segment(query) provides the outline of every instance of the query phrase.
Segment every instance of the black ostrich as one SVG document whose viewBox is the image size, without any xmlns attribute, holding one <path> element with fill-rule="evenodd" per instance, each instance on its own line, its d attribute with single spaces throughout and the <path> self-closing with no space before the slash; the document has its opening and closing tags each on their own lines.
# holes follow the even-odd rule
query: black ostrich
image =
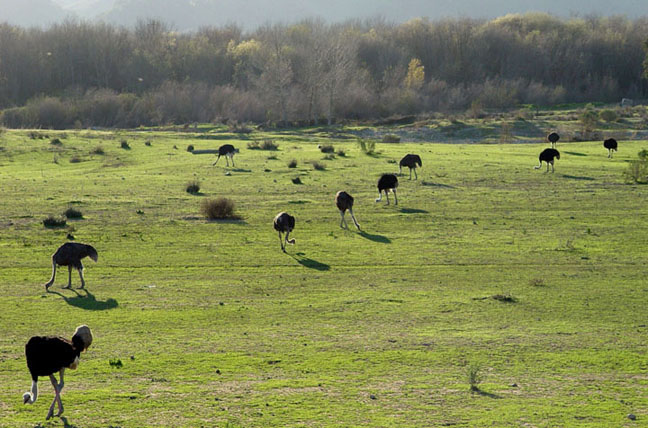
<svg viewBox="0 0 648 428">
<path fill-rule="evenodd" d="M 377 202 L 381 201 L 382 197 L 383 190 L 387 199 L 387 205 L 389 205 L 389 199 L 388 194 L 390 190 L 393 192 L 395 200 L 395 204 L 398 204 L 396 189 L 398 186 L 398 179 L 396 175 L 392 174 L 383 174 L 380 178 L 378 182 L 379 198 L 376 199 L 376 203 Z"/>
<path fill-rule="evenodd" d="M 232 166 L 235 166 L 233 161 L 233 157 L 235 153 L 239 153 L 239 149 L 234 148 L 234 146 L 230 144 L 226 144 L 219 147 L 219 151 L 217 159 L 213 164 L 212 166 L 216 165 L 221 156 L 225 156 L 227 165 L 228 167 L 229 165 L 228 157 L 232 162 Z"/>
<path fill-rule="evenodd" d="M 81 281 L 81 288 L 84 288 L 85 284 L 83 273 L 83 266 L 81 259 L 89 257 L 96 262 L 98 259 L 97 251 L 90 245 L 79 243 L 68 242 L 59 247 L 53 255 L 52 258 L 52 278 L 45 284 L 46 290 L 52 285 L 55 279 L 57 265 L 64 266 L 68 266 L 69 274 L 68 284 L 65 288 L 71 288 L 71 276 L 72 268 L 78 269 Z"/>
<path fill-rule="evenodd" d="M 399 175 L 402 175 L 402 167 L 405 166 L 409 168 L 410 172 L 409 180 L 411 178 L 412 170 L 414 170 L 415 178 L 417 180 L 417 175 L 416 171 L 417 165 L 422 168 L 422 162 L 420 156 L 415 154 L 407 154 L 400 160 L 399 167 Z"/>
<path fill-rule="evenodd" d="M 608 149 L 608 158 L 612 158 L 612 151 L 617 151 L 618 149 L 618 145 L 617 141 L 613 138 L 609 138 L 605 140 L 603 144 L 606 149 Z"/>
<path fill-rule="evenodd" d="M 340 227 L 343 227 L 344 223 L 344 228 L 349 229 L 345 219 L 345 211 L 348 210 L 357 229 L 360 230 L 360 227 L 354 216 L 352 209 L 354 202 L 354 198 L 345 191 L 338 191 L 335 196 L 335 202 L 337 207 L 340 211 L 341 219 Z"/>
<path fill-rule="evenodd" d="M 90 346 L 93 338 L 89 326 L 83 325 L 77 328 L 71 340 L 56 336 L 34 336 L 26 343 L 25 350 L 27 363 L 32 379 L 31 391 L 23 394 L 23 400 L 25 404 L 32 404 L 38 399 L 38 388 L 37 384 L 39 376 L 49 376 L 55 391 L 55 397 L 49 409 L 46 419 L 50 419 L 53 415 L 55 404 L 58 404 L 58 417 L 63 413 L 63 407 L 60 396 L 64 383 L 64 372 L 65 368 L 76 369 L 79 363 L 80 354 Z M 60 381 L 58 384 L 54 375 L 57 370 L 60 374 Z"/>
<path fill-rule="evenodd" d="M 540 169 L 543 161 L 547 163 L 547 173 L 549 170 L 549 165 L 551 165 L 552 173 L 554 172 L 554 158 L 560 159 L 560 154 L 557 149 L 548 148 L 543 150 L 539 156 L 539 161 L 540 161 L 539 165 L 534 167 L 534 169 Z"/>
<path fill-rule="evenodd" d="M 295 218 L 292 216 L 284 212 L 281 212 L 275 217 L 273 222 L 274 228 L 279 234 L 280 243 L 282 251 L 286 253 L 284 240 L 286 244 L 295 244 L 295 239 L 289 239 L 289 234 L 293 231 L 295 224 Z M 285 239 L 282 239 L 282 233 L 285 233 Z"/>
<path fill-rule="evenodd" d="M 559 134 L 555 132 L 551 132 L 547 137 L 548 140 L 551 144 L 552 148 L 554 148 L 556 147 L 556 143 L 558 142 L 560 138 Z"/>
</svg>

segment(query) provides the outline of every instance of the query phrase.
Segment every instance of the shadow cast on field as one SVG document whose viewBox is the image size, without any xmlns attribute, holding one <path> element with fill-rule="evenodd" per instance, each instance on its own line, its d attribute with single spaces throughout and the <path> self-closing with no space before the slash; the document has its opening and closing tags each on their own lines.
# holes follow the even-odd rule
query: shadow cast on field
<svg viewBox="0 0 648 428">
<path fill-rule="evenodd" d="M 455 189 L 455 186 L 439 183 L 424 181 L 423 181 L 420 183 L 424 186 L 432 186 L 441 188 L 454 189 Z"/>
<path fill-rule="evenodd" d="M 298 253 L 290 256 L 295 259 L 298 263 L 305 267 L 321 271 L 326 271 L 330 270 L 330 265 L 308 258 L 303 256 L 304 253 Z"/>
<path fill-rule="evenodd" d="M 588 156 L 587 154 L 578 152 L 565 151 L 562 153 L 567 154 L 574 156 Z"/>
<path fill-rule="evenodd" d="M 391 243 L 391 241 L 388 237 L 381 235 L 375 234 L 371 234 L 364 231 L 360 231 L 359 234 L 362 237 L 371 241 L 380 243 L 389 244 Z"/>
<path fill-rule="evenodd" d="M 94 295 L 85 289 L 81 289 L 86 294 L 81 294 L 78 290 L 70 289 L 77 295 L 73 297 L 69 297 L 62 294 L 60 292 L 48 290 L 47 292 L 62 297 L 65 302 L 70 305 L 85 310 L 107 310 L 116 308 L 118 306 L 118 302 L 114 298 L 109 298 L 104 301 L 98 301 Z"/>
<path fill-rule="evenodd" d="M 494 399 L 501 399 L 502 397 L 496 394 L 481 390 L 482 389 L 477 388 L 470 391 L 473 393 L 484 397 L 486 397 Z"/>
<path fill-rule="evenodd" d="M 400 211 L 401 213 L 408 214 L 417 214 L 428 213 L 428 211 L 426 210 L 410 208 L 401 208 Z"/>
<path fill-rule="evenodd" d="M 575 176 L 564 174 L 562 174 L 563 179 L 564 178 L 577 180 L 586 181 L 594 181 L 595 179 L 596 178 L 584 176 Z"/>
<path fill-rule="evenodd" d="M 250 173 L 253 171 L 250 169 L 238 168 L 234 168 L 230 170 L 233 172 L 246 173 Z"/>
</svg>

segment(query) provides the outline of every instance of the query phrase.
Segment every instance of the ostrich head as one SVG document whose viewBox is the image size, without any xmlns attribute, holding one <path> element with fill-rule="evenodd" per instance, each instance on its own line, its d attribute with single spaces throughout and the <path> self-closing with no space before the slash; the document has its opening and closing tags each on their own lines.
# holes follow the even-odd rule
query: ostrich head
<svg viewBox="0 0 648 428">
<path fill-rule="evenodd" d="M 93 338 L 90 328 L 86 325 L 80 325 L 76 330 L 73 336 L 72 341 L 75 347 L 80 350 L 80 352 L 84 351 L 92 344 Z"/>
<path fill-rule="evenodd" d="M 88 256 L 95 262 L 97 262 L 98 258 L 98 254 L 94 247 L 90 246 L 87 247 L 88 252 Z"/>
</svg>

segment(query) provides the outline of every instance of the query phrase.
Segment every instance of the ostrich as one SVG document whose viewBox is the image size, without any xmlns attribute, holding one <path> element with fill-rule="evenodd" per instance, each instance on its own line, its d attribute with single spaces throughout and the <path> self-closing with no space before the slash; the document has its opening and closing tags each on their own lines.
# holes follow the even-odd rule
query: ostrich
<svg viewBox="0 0 648 428">
<path fill-rule="evenodd" d="M 282 251 L 286 253 L 284 240 L 286 244 L 295 244 L 295 239 L 289 239 L 289 233 L 293 231 L 295 224 L 295 218 L 292 216 L 284 212 L 281 212 L 275 217 L 273 222 L 274 228 L 279 234 L 280 243 Z M 286 232 L 285 239 L 282 239 L 282 233 Z"/>
<path fill-rule="evenodd" d="M 239 153 L 239 149 L 233 148 L 235 147 L 230 144 L 227 144 L 220 146 L 218 150 L 219 151 L 217 159 L 213 164 L 212 166 L 216 165 L 221 156 L 225 156 L 226 160 L 227 166 L 229 166 L 229 163 L 228 158 L 232 160 L 232 166 L 235 166 L 233 161 L 233 157 L 235 153 Z"/>
<path fill-rule="evenodd" d="M 560 137 L 556 132 L 551 132 L 547 137 L 548 140 L 551 144 L 552 148 L 554 148 L 556 147 L 556 143 L 559 141 Z"/>
<path fill-rule="evenodd" d="M 346 229 L 349 229 L 345 219 L 345 211 L 348 210 L 357 229 L 360 230 L 360 227 L 354 216 L 352 209 L 354 202 L 354 198 L 345 191 L 338 191 L 335 196 L 335 202 L 337 207 L 340 211 L 341 219 L 340 227 L 343 227 L 343 223 Z"/>
<path fill-rule="evenodd" d="M 90 245 L 79 243 L 68 242 L 59 247 L 53 255 L 52 258 L 52 278 L 45 284 L 46 290 L 52 285 L 55 279 L 57 265 L 62 266 L 68 266 L 69 274 L 68 284 L 65 288 L 71 288 L 71 276 L 72 268 L 78 269 L 81 281 L 81 289 L 83 289 L 85 285 L 83 274 L 83 264 L 80 260 L 88 256 L 96 262 L 98 259 L 97 251 Z"/>
<path fill-rule="evenodd" d="M 411 179 L 412 170 L 414 170 L 415 175 L 415 179 L 417 179 L 417 175 L 416 171 L 417 165 L 422 168 L 422 162 L 420 156 L 415 154 L 407 154 L 400 160 L 399 167 L 399 175 L 402 175 L 402 167 L 405 166 L 409 168 L 410 173 L 409 179 Z"/>
<path fill-rule="evenodd" d="M 547 163 L 547 173 L 549 170 L 549 166 L 551 163 L 552 174 L 554 171 L 554 158 L 560 159 L 560 154 L 557 149 L 548 148 L 543 150 L 539 156 L 539 161 L 540 161 L 539 165 L 534 167 L 534 169 L 540 169 L 543 161 Z"/>
<path fill-rule="evenodd" d="M 76 369 L 79 363 L 80 353 L 86 350 L 92 343 L 92 333 L 87 325 L 78 326 L 71 340 L 56 336 L 34 336 L 26 343 L 25 350 L 27 363 L 32 379 L 31 391 L 23 394 L 24 404 L 32 404 L 38 399 L 38 388 L 37 384 L 39 376 L 49 376 L 55 391 L 55 396 L 48 413 L 46 419 L 50 419 L 53 415 L 55 404 L 58 404 L 58 417 L 63 413 L 63 407 L 60 396 L 64 383 L 64 372 L 65 368 Z M 54 375 L 57 370 L 60 374 L 60 381 L 58 384 Z"/>
<path fill-rule="evenodd" d="M 618 149 L 618 145 L 617 141 L 613 138 L 610 138 L 605 140 L 603 144 L 606 149 L 608 149 L 608 158 L 612 158 L 612 151 L 617 151 Z"/>
<path fill-rule="evenodd" d="M 392 174 L 383 174 L 380 178 L 378 182 L 379 198 L 376 199 L 376 203 L 377 202 L 381 201 L 382 197 L 383 190 L 387 199 L 387 205 L 389 205 L 389 199 L 388 194 L 390 190 L 393 192 L 395 200 L 395 204 L 398 204 L 396 189 L 398 186 L 398 179 L 396 175 Z"/>
</svg>

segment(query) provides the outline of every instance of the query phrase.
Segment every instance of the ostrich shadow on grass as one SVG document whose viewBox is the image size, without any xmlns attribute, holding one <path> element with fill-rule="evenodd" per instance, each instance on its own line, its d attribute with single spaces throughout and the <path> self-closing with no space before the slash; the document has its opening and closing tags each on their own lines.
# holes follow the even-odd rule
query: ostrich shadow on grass
<svg viewBox="0 0 648 428">
<path fill-rule="evenodd" d="M 566 174 L 562 174 L 563 179 L 564 178 L 577 180 L 586 181 L 594 181 L 595 179 L 596 178 L 585 176 L 575 176 Z"/>
<path fill-rule="evenodd" d="M 408 214 L 418 214 L 429 213 L 427 210 L 410 208 L 401 208 L 400 211 L 401 213 Z"/>
<path fill-rule="evenodd" d="M 94 295 L 85 289 L 81 289 L 81 293 L 75 289 L 71 289 L 76 295 L 72 297 L 68 297 L 57 291 L 47 290 L 48 293 L 57 295 L 63 298 L 64 301 L 68 304 L 75 307 L 86 310 L 107 310 L 116 308 L 118 305 L 118 301 L 112 298 L 102 301 L 98 301 Z"/>
<path fill-rule="evenodd" d="M 564 151 L 563 152 L 564 154 L 568 154 L 574 156 L 579 156 L 583 157 L 584 156 L 588 156 L 587 154 L 578 152 Z"/>
<path fill-rule="evenodd" d="M 330 270 L 330 265 L 315 260 L 304 256 L 305 253 L 300 252 L 290 256 L 294 259 L 300 264 L 305 267 L 321 271 L 326 271 Z"/>
<path fill-rule="evenodd" d="M 389 244 L 391 243 L 391 240 L 387 237 L 382 235 L 376 234 L 371 234 L 365 231 L 361 231 L 357 233 L 364 238 L 374 242 Z"/>
</svg>

